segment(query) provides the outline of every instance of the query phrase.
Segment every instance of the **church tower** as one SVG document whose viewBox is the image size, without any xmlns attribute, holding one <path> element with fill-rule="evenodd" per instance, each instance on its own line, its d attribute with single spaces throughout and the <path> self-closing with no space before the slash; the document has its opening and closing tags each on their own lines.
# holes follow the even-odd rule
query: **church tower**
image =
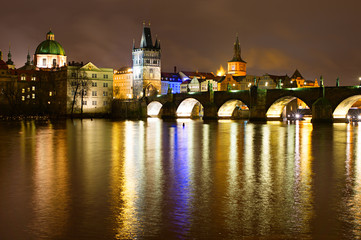
<svg viewBox="0 0 361 240">
<path fill-rule="evenodd" d="M 239 41 L 237 35 L 236 41 L 234 44 L 234 55 L 232 60 L 228 61 L 228 74 L 231 74 L 235 76 L 246 76 L 246 63 L 241 57 L 241 50 Z"/>
<path fill-rule="evenodd" d="M 161 56 L 160 43 L 157 38 L 153 46 L 152 40 L 150 26 L 146 26 L 143 22 L 143 31 L 139 48 L 135 48 L 134 41 L 133 44 L 132 56 L 133 62 L 133 94 L 134 98 L 139 98 L 144 96 L 148 96 L 161 93 Z"/>
</svg>

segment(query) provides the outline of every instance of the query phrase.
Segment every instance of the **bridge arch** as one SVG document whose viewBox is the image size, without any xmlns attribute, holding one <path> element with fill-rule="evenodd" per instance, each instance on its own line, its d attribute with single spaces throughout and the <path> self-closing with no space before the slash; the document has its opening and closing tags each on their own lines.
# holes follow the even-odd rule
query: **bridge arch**
<svg viewBox="0 0 361 240">
<path fill-rule="evenodd" d="M 238 111 L 244 111 L 248 110 L 249 110 L 247 105 L 246 105 L 241 101 L 237 99 L 231 99 L 233 100 L 229 100 L 222 104 L 218 111 L 218 117 L 225 118 L 234 117 L 235 115 L 239 115 Z M 247 111 L 247 115 L 248 115 L 248 111 Z"/>
<path fill-rule="evenodd" d="M 339 103 L 333 112 L 333 118 L 336 119 L 345 119 L 347 116 L 348 111 L 349 111 L 353 104 L 354 104 L 359 100 L 361 99 L 361 95 L 355 95 L 345 99 Z"/>
<path fill-rule="evenodd" d="M 186 98 L 180 103 L 176 111 L 177 118 L 178 117 L 202 117 L 203 115 L 203 107 L 201 103 L 197 99 L 193 98 Z"/>
<path fill-rule="evenodd" d="M 153 117 L 158 117 L 160 112 L 163 105 L 159 102 L 157 101 L 154 101 L 150 102 L 147 106 L 147 115 Z"/>
<path fill-rule="evenodd" d="M 270 107 L 268 108 L 266 113 L 266 117 L 271 119 L 274 118 L 281 118 L 282 116 L 282 114 L 286 106 L 290 103 L 295 100 L 300 100 L 301 103 L 304 108 L 309 108 L 309 106 L 301 99 L 294 96 L 283 96 L 272 103 Z M 298 107 L 298 103 L 297 102 L 297 106 L 291 106 L 290 111 L 295 113 L 297 111 Z"/>
<path fill-rule="evenodd" d="M 155 88 L 157 87 L 152 86 L 154 85 L 150 83 L 150 84 L 147 85 L 145 89 L 145 95 L 146 97 L 153 96 L 157 95 L 158 93 L 157 89 Z"/>
</svg>

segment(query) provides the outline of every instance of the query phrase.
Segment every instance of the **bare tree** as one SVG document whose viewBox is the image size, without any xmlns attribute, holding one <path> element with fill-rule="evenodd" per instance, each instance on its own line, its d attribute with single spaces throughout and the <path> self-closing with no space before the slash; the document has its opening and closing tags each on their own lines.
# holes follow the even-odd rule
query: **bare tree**
<svg viewBox="0 0 361 240">
<path fill-rule="evenodd" d="M 79 69 L 74 69 L 71 73 L 69 80 L 72 88 L 73 96 L 71 112 L 71 117 L 73 117 L 74 110 L 75 104 L 78 98 L 80 98 L 80 102 L 81 106 L 80 108 L 81 112 L 81 116 L 82 118 L 83 110 L 84 96 L 86 96 L 92 82 L 87 76 L 87 74 L 84 69 L 77 68 Z"/>
<path fill-rule="evenodd" d="M 16 78 L 12 78 L 8 80 L 10 81 L 5 81 L 1 82 L 0 90 L 1 90 L 0 94 L 7 100 L 9 108 L 9 110 L 8 114 L 15 114 L 19 112 L 19 108 L 21 100 L 21 93 L 19 88 L 18 87 L 17 80 Z"/>
</svg>

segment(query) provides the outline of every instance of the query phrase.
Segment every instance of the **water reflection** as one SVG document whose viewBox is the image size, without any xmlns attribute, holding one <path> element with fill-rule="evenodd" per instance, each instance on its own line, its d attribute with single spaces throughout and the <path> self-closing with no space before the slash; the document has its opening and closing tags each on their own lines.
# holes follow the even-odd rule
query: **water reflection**
<svg viewBox="0 0 361 240">
<path fill-rule="evenodd" d="M 8 227 L 4 216 L 10 216 L 11 223 L 19 221 L 26 231 L 14 233 L 2 228 L 0 233 L 10 239 L 161 239 L 237 239 L 241 237 L 286 239 L 293 238 L 339 239 L 356 238 L 361 235 L 361 128 L 357 125 L 336 124 L 332 126 L 313 127 L 310 123 L 285 124 L 278 122 L 262 124 L 228 120 L 205 123 L 201 121 L 183 119 L 173 122 L 164 122 L 159 119 L 149 119 L 145 121 L 127 121 L 113 122 L 104 120 L 67 122 L 60 126 L 48 123 L 40 125 L 34 122 L 21 122 L 10 130 L 0 129 L 13 133 L 6 137 L 0 135 L 0 142 L 16 143 L 0 149 L 0 156 L 9 156 L 0 162 L 0 193 L 7 198 L 0 198 L 0 205 L 4 213 L 0 218 L 4 226 Z M 11 215 L 7 209 L 21 209 L 22 219 L 15 214 Z"/>
</svg>

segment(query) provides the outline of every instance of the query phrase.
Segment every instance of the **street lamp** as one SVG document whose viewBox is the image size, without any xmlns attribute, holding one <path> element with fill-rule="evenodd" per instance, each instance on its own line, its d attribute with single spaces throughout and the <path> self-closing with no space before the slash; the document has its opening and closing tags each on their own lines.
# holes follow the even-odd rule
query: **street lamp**
<svg viewBox="0 0 361 240">
<path fill-rule="evenodd" d="M 361 77 L 359 77 L 360 87 L 361 85 Z"/>
</svg>

